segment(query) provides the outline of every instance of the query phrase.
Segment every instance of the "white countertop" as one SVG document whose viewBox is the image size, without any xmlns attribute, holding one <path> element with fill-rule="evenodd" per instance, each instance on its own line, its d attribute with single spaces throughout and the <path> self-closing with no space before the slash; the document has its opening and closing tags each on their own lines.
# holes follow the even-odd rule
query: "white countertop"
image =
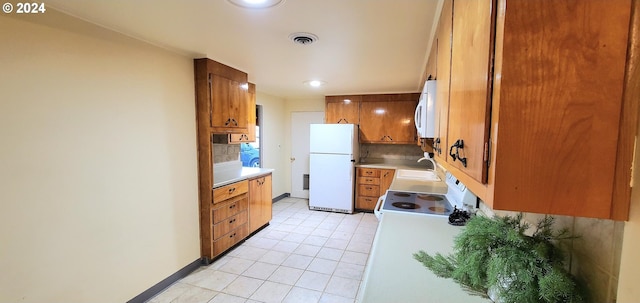
<svg viewBox="0 0 640 303">
<path fill-rule="evenodd" d="M 255 177 L 271 173 L 275 170 L 274 169 L 264 168 L 242 167 L 241 161 L 233 161 L 231 162 L 227 162 L 216 164 L 214 166 L 214 173 L 213 188 L 215 188 L 236 182 Z"/>
<path fill-rule="evenodd" d="M 445 302 L 454 303 L 492 302 L 490 299 L 472 295 L 467 292 L 451 279 L 446 279 L 438 277 L 412 257 L 414 252 L 422 250 L 432 255 L 437 252 L 447 255 L 453 251 L 453 239 L 464 227 L 451 226 L 447 222 L 447 217 L 394 213 L 385 213 L 376 233 L 371 254 L 368 261 L 362 286 L 357 301 L 364 303 L 390 303 L 394 302 L 413 303 Z"/>
<path fill-rule="evenodd" d="M 447 194 L 447 186 L 444 180 L 444 174 L 439 169 L 438 174 L 441 180 L 436 182 L 418 180 L 414 179 L 403 179 L 397 178 L 397 173 L 389 189 L 395 191 L 418 192 Z M 355 167 L 371 168 L 390 169 L 427 170 L 427 164 L 422 162 L 419 163 L 414 161 L 400 160 L 394 160 L 372 159 L 366 162 L 359 162 Z"/>
</svg>

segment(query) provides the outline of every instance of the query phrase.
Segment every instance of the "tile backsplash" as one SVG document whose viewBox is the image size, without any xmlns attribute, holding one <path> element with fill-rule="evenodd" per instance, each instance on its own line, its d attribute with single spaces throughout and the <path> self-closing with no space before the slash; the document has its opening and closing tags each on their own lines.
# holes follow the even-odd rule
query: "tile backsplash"
<svg viewBox="0 0 640 303">
<path fill-rule="evenodd" d="M 616 303 L 618 279 L 621 258 L 622 242 L 624 230 L 624 222 L 611 220 L 555 215 L 555 229 L 568 228 L 571 234 L 577 238 L 564 241 L 560 246 L 567 256 L 568 268 L 572 274 L 584 283 L 591 296 L 589 302 L 608 303 Z M 502 216 L 506 215 L 515 216 L 516 212 L 492 210 L 482 203 L 481 211 L 490 216 L 494 214 Z M 524 220 L 533 225 L 546 215 L 543 214 L 524 213 Z"/>
<path fill-rule="evenodd" d="M 223 144 L 213 143 L 213 164 L 234 161 L 238 161 L 240 156 L 240 144 Z"/>
<path fill-rule="evenodd" d="M 360 144 L 360 160 L 368 158 L 399 160 L 417 160 L 423 157 L 423 152 L 419 146 L 415 145 L 386 144 L 385 144 Z"/>
</svg>

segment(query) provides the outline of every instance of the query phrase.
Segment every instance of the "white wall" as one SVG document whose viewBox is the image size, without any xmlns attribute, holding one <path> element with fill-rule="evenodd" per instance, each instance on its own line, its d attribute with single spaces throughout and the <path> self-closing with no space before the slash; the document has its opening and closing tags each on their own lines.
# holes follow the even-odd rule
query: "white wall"
<svg viewBox="0 0 640 303">
<path fill-rule="evenodd" d="M 285 124 L 286 120 L 285 111 L 285 103 L 283 99 L 267 94 L 259 92 L 259 86 L 257 86 L 256 104 L 262 105 L 263 112 L 262 131 L 262 136 L 261 140 L 263 152 L 262 167 L 275 169 L 272 176 L 272 196 L 276 197 L 289 192 L 287 188 L 290 188 L 290 180 L 285 178 L 288 170 L 288 156 L 285 157 L 284 149 L 290 139 L 285 136 Z"/>
<path fill-rule="evenodd" d="M 286 190 L 289 194 L 291 191 L 291 161 L 289 160 L 291 156 L 291 140 L 291 128 L 296 126 L 291 126 L 291 112 L 325 112 L 325 102 L 324 97 L 319 97 L 321 98 L 312 99 L 286 100 L 284 111 L 285 126 L 286 130 L 283 134 L 285 144 L 282 157 L 286 160 L 286 169 L 285 174 L 286 186 Z"/>
<path fill-rule="evenodd" d="M 193 70 L 192 60 L 96 27 L 48 9 L 46 14 L 36 16 L 0 15 L 0 302 L 125 302 L 199 257 L 197 173 Z"/>
</svg>

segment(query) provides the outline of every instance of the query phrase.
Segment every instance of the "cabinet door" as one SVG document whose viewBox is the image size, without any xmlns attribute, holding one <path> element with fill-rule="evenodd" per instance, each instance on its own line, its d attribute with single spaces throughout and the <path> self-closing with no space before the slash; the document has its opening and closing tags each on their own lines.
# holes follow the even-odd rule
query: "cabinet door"
<svg viewBox="0 0 640 303">
<path fill-rule="evenodd" d="M 380 172 L 380 196 L 382 196 L 389 188 L 392 182 L 394 177 L 395 171 L 394 169 L 381 169 Z"/>
<path fill-rule="evenodd" d="M 435 122 L 434 155 L 438 162 L 446 162 L 448 157 L 448 142 L 447 138 L 448 124 L 449 100 L 450 68 L 451 70 L 451 43 L 452 21 L 452 0 L 446 0 L 444 3 L 437 31 L 437 46 L 436 69 L 438 73 L 436 80 L 436 107 Z"/>
<path fill-rule="evenodd" d="M 246 90 L 241 83 L 232 80 L 215 74 L 210 74 L 210 84 L 212 108 L 211 113 L 211 125 L 214 132 L 227 133 L 241 133 L 247 131 L 248 123 L 248 104 L 246 94 Z"/>
<path fill-rule="evenodd" d="M 247 109 L 248 115 L 247 131 L 241 134 L 230 134 L 228 140 L 230 144 L 236 144 L 256 141 L 256 123 L 257 119 L 256 104 L 256 99 L 255 84 L 249 82 L 248 90 L 246 94 L 248 110 Z"/>
<path fill-rule="evenodd" d="M 359 116 L 361 96 L 355 95 L 349 96 L 329 96 L 325 97 L 325 123 L 330 124 L 336 123 L 343 124 L 360 124 Z"/>
<path fill-rule="evenodd" d="M 414 121 L 414 113 L 418 102 L 419 94 L 407 94 L 401 100 L 395 101 L 367 101 L 363 98 L 361 105 L 361 116 L 360 127 L 361 135 L 360 142 L 367 143 L 398 144 L 417 144 L 417 136 Z M 385 95 L 377 96 L 365 96 L 365 98 L 378 99 L 385 99 Z M 386 99 L 395 98 L 393 97 L 387 97 Z M 414 101 L 412 97 L 416 97 Z"/>
<path fill-rule="evenodd" d="M 271 185 L 272 187 L 271 175 L 269 175 L 253 179 L 249 181 L 249 233 L 253 232 L 269 222 L 272 217 L 272 192 Z"/>
<path fill-rule="evenodd" d="M 451 151 L 457 155 L 457 159 L 452 157 L 448 158 L 448 163 L 464 172 L 475 180 L 486 183 L 487 179 L 487 160 L 484 153 L 488 145 L 490 111 L 491 75 L 490 68 L 493 50 L 492 45 L 492 11 L 496 8 L 492 6 L 492 0 L 477 0 L 475 1 L 455 1 L 453 5 L 453 25 L 451 71 L 450 98 L 448 123 L 447 152 Z M 453 147 L 457 143 L 461 143 L 462 147 Z"/>
</svg>

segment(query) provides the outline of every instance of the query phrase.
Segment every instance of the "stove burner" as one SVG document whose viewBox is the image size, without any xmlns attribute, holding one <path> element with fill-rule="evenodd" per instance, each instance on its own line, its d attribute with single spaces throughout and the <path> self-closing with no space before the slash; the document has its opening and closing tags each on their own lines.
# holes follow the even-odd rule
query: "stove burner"
<svg viewBox="0 0 640 303">
<path fill-rule="evenodd" d="M 395 195 L 393 196 L 404 197 L 408 197 L 411 195 L 407 193 L 397 192 L 393 194 Z"/>
<path fill-rule="evenodd" d="M 435 213 L 443 214 L 447 212 L 447 209 L 445 207 L 439 206 L 430 206 L 432 207 L 427 208 Z"/>
<path fill-rule="evenodd" d="M 420 194 L 416 197 L 419 199 L 429 201 L 442 201 L 443 199 L 442 197 L 433 195 Z"/>
<path fill-rule="evenodd" d="M 393 205 L 392 206 L 403 209 L 416 209 L 420 208 L 420 205 L 414 203 L 408 202 L 395 202 L 391 204 Z"/>
</svg>

